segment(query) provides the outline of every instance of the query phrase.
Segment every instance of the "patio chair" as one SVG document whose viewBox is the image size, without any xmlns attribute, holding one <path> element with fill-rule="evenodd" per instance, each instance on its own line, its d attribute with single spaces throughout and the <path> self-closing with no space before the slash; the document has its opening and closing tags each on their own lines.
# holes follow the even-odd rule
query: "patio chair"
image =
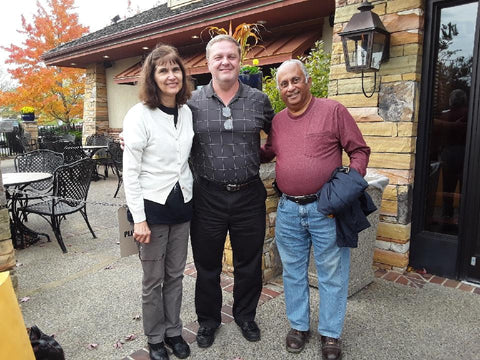
<svg viewBox="0 0 480 360">
<path fill-rule="evenodd" d="M 20 208 L 20 211 L 27 214 L 37 214 L 44 218 L 51 226 L 57 240 L 63 252 L 67 252 L 61 233 L 60 225 L 62 220 L 68 215 L 77 212 L 81 213 L 93 237 L 97 238 L 88 220 L 86 209 L 86 201 L 90 185 L 94 165 L 91 159 L 85 158 L 72 163 L 61 166 L 55 170 L 53 184 L 53 198 Z"/>
<path fill-rule="evenodd" d="M 16 172 L 44 172 L 53 174 L 56 169 L 64 163 L 63 155 L 49 150 L 41 149 L 18 155 L 14 159 L 14 164 Z M 39 199 L 51 193 L 53 185 L 53 179 L 32 183 L 22 190 L 32 193 L 27 195 L 22 195 L 18 197 L 22 206 L 27 206 L 29 200 Z"/>
<path fill-rule="evenodd" d="M 92 157 L 95 161 L 98 166 L 104 166 L 104 177 L 107 178 L 108 176 L 108 167 L 111 167 L 113 172 L 113 163 L 108 153 L 107 149 L 101 149 L 96 151 Z M 107 146 L 111 143 L 114 142 L 113 138 L 103 134 L 94 134 L 86 137 L 86 145 L 102 145 Z"/>
<path fill-rule="evenodd" d="M 123 170 L 123 151 L 119 143 L 113 142 L 108 145 L 108 152 L 110 155 L 113 166 L 113 173 L 117 176 L 118 180 L 117 187 L 114 196 L 115 199 L 121 186 L 123 182 L 122 172 Z"/>
<path fill-rule="evenodd" d="M 67 134 L 62 135 L 61 138 L 66 141 L 68 141 L 72 143 L 75 143 L 75 135 L 67 133 Z"/>
<path fill-rule="evenodd" d="M 63 165 L 64 159 L 62 154 L 49 150 L 41 149 L 18 155 L 14 158 L 14 164 L 16 172 L 47 172 L 53 174 L 56 169 L 60 166 Z M 31 184 L 30 187 L 40 191 L 44 191 L 52 186 L 52 181 L 50 180 L 43 181 Z"/>
<path fill-rule="evenodd" d="M 89 156 L 83 151 L 82 146 L 76 145 L 72 145 L 74 146 L 68 146 L 64 148 L 63 154 L 65 163 L 68 164 L 82 159 L 89 158 Z"/>
<path fill-rule="evenodd" d="M 70 146 L 74 146 L 74 144 L 73 142 L 61 139 L 61 140 L 54 141 L 52 144 L 54 151 L 59 153 L 63 153 L 65 148 Z"/>
</svg>

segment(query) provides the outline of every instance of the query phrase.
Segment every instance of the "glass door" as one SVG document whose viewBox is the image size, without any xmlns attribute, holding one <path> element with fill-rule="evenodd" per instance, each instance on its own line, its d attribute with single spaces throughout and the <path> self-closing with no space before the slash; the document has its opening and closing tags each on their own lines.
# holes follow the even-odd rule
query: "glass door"
<svg viewBox="0 0 480 360">
<path fill-rule="evenodd" d="M 467 244 L 462 242 L 467 231 L 464 213 L 467 207 L 466 198 L 471 195 L 465 191 L 466 180 L 476 176 L 469 169 L 469 164 L 473 139 L 477 121 L 473 114 L 475 98 L 476 74 L 475 65 L 478 61 L 478 1 L 457 1 L 431 0 L 427 1 L 424 57 L 418 138 L 415 177 L 411 251 L 410 263 L 415 267 L 425 268 L 428 272 L 449 277 L 458 277 L 463 261 L 461 254 L 466 258 Z"/>
</svg>

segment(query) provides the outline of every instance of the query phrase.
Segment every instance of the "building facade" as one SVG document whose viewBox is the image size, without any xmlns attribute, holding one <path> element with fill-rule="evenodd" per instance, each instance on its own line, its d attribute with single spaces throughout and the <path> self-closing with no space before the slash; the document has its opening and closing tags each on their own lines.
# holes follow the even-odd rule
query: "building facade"
<svg viewBox="0 0 480 360">
<path fill-rule="evenodd" d="M 304 54 L 316 40 L 322 39 L 332 55 L 328 96 L 344 104 L 352 113 L 372 151 L 368 172 L 387 176 L 391 180 L 383 196 L 373 262 L 380 266 L 406 269 L 408 265 L 438 275 L 480 282 L 480 243 L 479 222 L 480 193 L 477 189 L 480 175 L 479 78 L 479 0 L 378 0 L 370 1 L 391 36 L 389 60 L 381 64 L 375 78 L 371 71 L 364 74 L 364 88 L 373 95 L 369 99 L 363 95 L 361 74 L 346 71 L 340 34 L 363 0 L 213 0 L 171 1 L 54 49 L 43 55 L 47 65 L 82 67 L 86 69 L 86 85 L 84 119 L 84 137 L 95 132 L 119 133 L 124 114 L 137 100 L 135 84 L 143 56 L 160 41 L 177 47 L 185 59 L 188 70 L 200 86 L 209 81 L 204 56 L 206 39 L 201 36 L 207 25 L 228 28 L 230 22 L 235 26 L 243 22 L 264 24 L 261 47 L 249 53 L 249 58 L 258 58 L 262 67 L 267 70 L 285 60 Z"/>
</svg>

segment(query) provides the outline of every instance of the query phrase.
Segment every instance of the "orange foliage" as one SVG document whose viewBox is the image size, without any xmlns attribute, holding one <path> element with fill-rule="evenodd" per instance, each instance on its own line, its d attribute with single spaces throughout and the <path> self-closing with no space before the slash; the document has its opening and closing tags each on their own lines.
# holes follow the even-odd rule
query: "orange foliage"
<svg viewBox="0 0 480 360">
<path fill-rule="evenodd" d="M 83 113 L 84 70 L 46 66 L 41 59 L 42 54 L 62 44 L 78 38 L 88 32 L 88 28 L 78 24 L 78 14 L 75 13 L 74 0 L 47 0 L 46 9 L 37 0 L 37 13 L 33 16 L 33 23 L 28 23 L 22 14 L 22 30 L 18 30 L 19 33 L 26 34 L 26 38 L 20 46 L 13 44 L 3 48 L 10 53 L 7 63 L 15 65 L 14 69 L 9 69 L 10 74 L 19 84 L 17 88 L 9 92 L 0 93 L 0 106 L 10 106 L 18 112 L 23 106 L 34 106 L 36 114 L 41 116 L 41 120 L 61 120 L 68 124 L 73 119 L 81 117 Z"/>
</svg>

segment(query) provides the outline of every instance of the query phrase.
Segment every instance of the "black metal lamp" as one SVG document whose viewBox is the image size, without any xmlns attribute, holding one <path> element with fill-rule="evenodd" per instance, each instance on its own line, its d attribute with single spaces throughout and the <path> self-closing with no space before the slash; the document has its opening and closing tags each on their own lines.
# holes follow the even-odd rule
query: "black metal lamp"
<svg viewBox="0 0 480 360">
<path fill-rule="evenodd" d="M 375 7 L 366 0 L 364 1 L 359 8 L 360 13 L 354 14 L 343 30 L 339 35 L 341 35 L 347 71 L 352 72 L 362 72 L 362 91 L 366 97 L 371 97 L 375 91 L 376 77 L 376 72 L 379 70 L 381 62 L 386 61 L 389 57 L 390 34 L 385 28 L 382 22 L 377 14 L 370 11 Z M 375 73 L 373 92 L 369 95 L 364 92 L 363 80 L 365 71 L 374 71 Z"/>
</svg>

